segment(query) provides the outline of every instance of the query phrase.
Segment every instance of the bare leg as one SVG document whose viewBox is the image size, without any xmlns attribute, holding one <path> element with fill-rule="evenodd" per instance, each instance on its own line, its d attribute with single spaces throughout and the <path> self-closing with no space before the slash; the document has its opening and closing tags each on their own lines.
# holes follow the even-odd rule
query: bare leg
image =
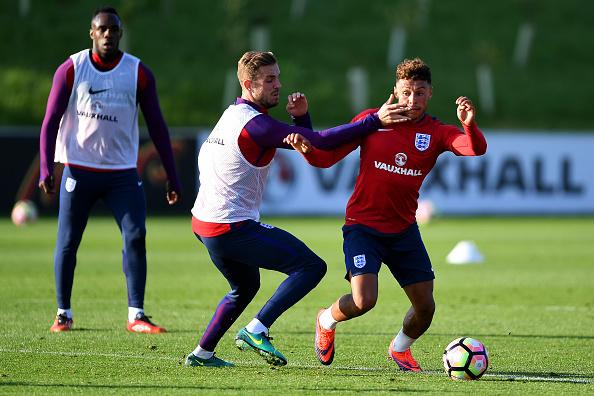
<svg viewBox="0 0 594 396">
<path fill-rule="evenodd" d="M 376 305 L 378 294 L 378 279 L 377 274 L 363 274 L 350 278 L 352 292 L 339 298 L 331 307 L 332 317 L 338 322 L 345 321 L 362 315 L 372 309 Z"/>
<path fill-rule="evenodd" d="M 403 332 L 408 336 L 415 339 L 419 338 L 429 327 L 432 321 L 433 315 L 435 311 L 435 303 L 433 297 L 433 280 L 408 285 L 403 288 L 412 305 L 405 316 L 403 322 Z"/>
</svg>

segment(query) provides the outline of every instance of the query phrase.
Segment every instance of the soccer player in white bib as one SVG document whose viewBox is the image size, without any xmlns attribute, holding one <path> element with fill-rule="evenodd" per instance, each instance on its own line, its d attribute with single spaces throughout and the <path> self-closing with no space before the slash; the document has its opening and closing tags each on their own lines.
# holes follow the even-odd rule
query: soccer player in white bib
<svg viewBox="0 0 594 396">
<path fill-rule="evenodd" d="M 95 11 L 91 20 L 90 36 L 93 46 L 70 56 L 55 72 L 40 136 L 40 188 L 47 194 L 55 193 L 54 176 L 54 160 L 65 165 L 61 183 L 58 228 L 54 264 L 58 309 L 57 315 L 50 330 L 54 332 L 69 331 L 73 324 L 71 298 L 77 252 L 92 207 L 99 200 L 103 200 L 110 209 L 121 231 L 123 243 L 123 268 L 126 278 L 128 294 L 128 331 L 144 333 L 163 333 L 166 329 L 153 323 L 144 312 L 144 299 L 147 267 L 145 241 L 146 204 L 141 180 L 136 169 L 139 142 L 138 127 L 138 105 L 142 109 L 150 135 L 160 156 L 168 178 L 166 198 L 171 206 L 180 198 L 180 186 L 177 175 L 168 130 L 160 110 L 154 77 L 150 71 L 138 58 L 119 50 L 119 42 L 123 32 L 121 20 L 115 9 L 106 7 Z"/>
<path fill-rule="evenodd" d="M 270 165 L 277 148 L 292 149 L 282 141 L 291 132 L 300 132 L 320 148 L 330 149 L 353 140 L 381 127 L 408 120 L 403 114 L 406 106 L 392 104 L 393 96 L 376 112 L 371 113 L 360 121 L 318 132 L 312 130 L 306 97 L 298 92 L 288 96 L 287 112 L 292 116 L 294 125 L 285 124 L 270 117 L 266 112 L 279 103 L 281 83 L 279 78 L 280 70 L 275 56 L 269 52 L 250 51 L 244 54 L 238 62 L 238 77 L 243 95 L 227 108 L 200 149 L 198 160 L 200 187 L 192 212 L 192 224 L 194 233 L 207 249 L 214 264 L 230 284 L 231 290 L 221 300 L 196 349 L 186 357 L 186 366 L 226 367 L 233 364 L 214 355 L 215 348 L 220 339 L 244 310 L 256 294 L 260 285 L 259 268 L 282 272 L 287 276 L 253 320 L 236 334 L 236 344 L 239 348 L 253 350 L 273 365 L 285 365 L 288 361 L 270 342 L 269 329 L 278 317 L 301 299 L 320 282 L 326 271 L 326 264 L 301 241 L 289 233 L 273 226 L 259 222 L 259 210 Z"/>
</svg>

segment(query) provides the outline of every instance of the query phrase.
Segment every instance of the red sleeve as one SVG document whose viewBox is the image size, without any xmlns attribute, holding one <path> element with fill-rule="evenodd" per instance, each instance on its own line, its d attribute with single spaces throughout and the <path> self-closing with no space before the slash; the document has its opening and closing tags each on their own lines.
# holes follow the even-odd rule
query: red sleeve
<svg viewBox="0 0 594 396">
<path fill-rule="evenodd" d="M 147 89 L 148 83 L 148 78 L 146 70 L 143 64 L 139 63 L 138 71 L 137 86 L 137 97 L 142 96 Z"/>
<path fill-rule="evenodd" d="M 475 121 L 469 126 L 463 124 L 464 132 L 466 133 L 453 133 L 446 137 L 446 148 L 459 156 L 477 156 L 485 154 L 487 149 L 487 143 L 483 134 L 476 123 Z M 456 128 L 458 132 L 460 131 Z"/>
</svg>

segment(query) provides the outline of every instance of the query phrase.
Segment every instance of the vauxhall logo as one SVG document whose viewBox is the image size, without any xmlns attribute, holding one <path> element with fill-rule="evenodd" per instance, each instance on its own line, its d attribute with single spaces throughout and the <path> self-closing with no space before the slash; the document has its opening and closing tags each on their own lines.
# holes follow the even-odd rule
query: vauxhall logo
<svg viewBox="0 0 594 396">
<path fill-rule="evenodd" d="M 403 168 L 408 159 L 406 153 L 397 153 L 395 156 L 395 165 L 390 165 L 380 161 L 374 161 L 374 165 L 376 169 L 384 170 L 392 173 L 409 176 L 422 176 L 422 171 L 417 169 Z"/>
<path fill-rule="evenodd" d="M 396 165 L 400 166 L 404 166 L 406 163 L 407 159 L 407 155 L 404 153 L 399 153 L 395 155 L 395 161 Z"/>
</svg>

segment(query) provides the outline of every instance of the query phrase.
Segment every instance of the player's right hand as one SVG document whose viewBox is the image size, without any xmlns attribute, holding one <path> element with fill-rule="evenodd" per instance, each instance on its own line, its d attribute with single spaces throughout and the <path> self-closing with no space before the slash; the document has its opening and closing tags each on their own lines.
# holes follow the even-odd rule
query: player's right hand
<svg viewBox="0 0 594 396">
<path fill-rule="evenodd" d="M 410 110 L 408 106 L 404 104 L 392 103 L 395 98 L 394 94 L 392 93 L 386 102 L 382 106 L 377 113 L 383 127 L 393 125 L 399 123 L 410 121 L 410 117 L 406 116 L 405 113 Z"/>
<path fill-rule="evenodd" d="M 292 133 L 284 137 L 283 142 L 292 146 L 294 150 L 302 154 L 306 154 L 312 151 L 312 146 L 310 141 L 299 133 Z"/>
<path fill-rule="evenodd" d="M 55 192 L 55 185 L 54 176 L 52 175 L 48 175 L 47 177 L 39 182 L 39 187 L 44 193 L 49 194 L 54 194 Z"/>
</svg>

